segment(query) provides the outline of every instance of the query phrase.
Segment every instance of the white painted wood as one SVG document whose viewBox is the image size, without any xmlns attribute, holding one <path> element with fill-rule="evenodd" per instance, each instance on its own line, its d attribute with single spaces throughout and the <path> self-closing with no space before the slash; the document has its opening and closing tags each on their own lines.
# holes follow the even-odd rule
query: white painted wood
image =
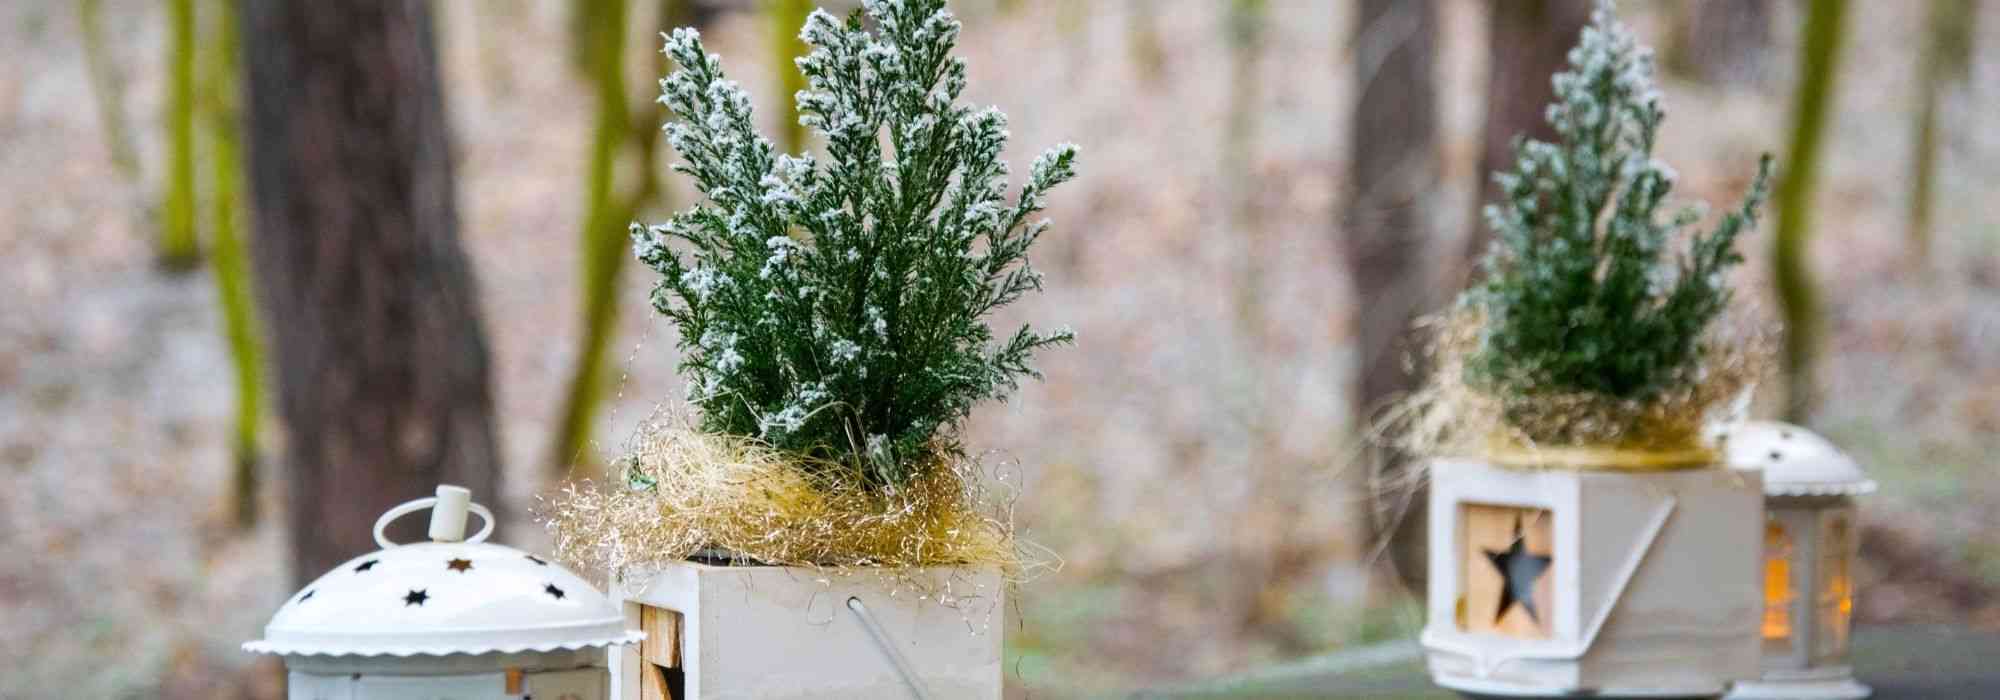
<svg viewBox="0 0 2000 700">
<path fill-rule="evenodd" d="M 320 673 L 293 671 L 288 675 L 288 700 L 516 700 L 532 697 L 538 700 L 603 700 L 609 680 L 605 669 L 597 667 L 525 672 L 523 692 L 516 694 L 506 693 L 506 672 L 440 674 L 346 673 L 327 670 Z"/>
<path fill-rule="evenodd" d="M 1767 671 L 1762 680 L 1738 683 L 1727 696 L 1727 700 L 1862 700 L 1872 695 L 1872 689 L 1854 680 L 1850 667 L 1823 667 L 1802 672 Z"/>
<path fill-rule="evenodd" d="M 682 659 L 687 700 L 819 698 L 906 699 L 912 695 L 890 654 L 880 646 L 848 599 L 859 599 L 932 698 L 995 699 L 1001 697 L 1004 584 L 992 569 L 935 569 L 916 572 L 935 589 L 949 585 L 955 608 L 917 598 L 911 590 L 897 590 L 873 575 L 833 576 L 809 569 L 781 567 L 728 567 L 685 562 L 668 566 L 645 578 L 612 584 L 612 596 L 633 616 L 639 604 L 682 612 Z M 636 645 L 613 650 L 613 698 L 640 700 L 637 673 L 643 672 Z"/>
<path fill-rule="evenodd" d="M 424 676 L 466 675 L 494 672 L 515 668 L 531 671 L 576 669 L 590 667 L 602 667 L 605 657 L 602 648 L 512 653 L 395 656 L 325 655 L 285 657 L 286 666 L 291 671 L 317 675 L 342 676 L 354 674 Z"/>
<path fill-rule="evenodd" d="M 1441 460 L 1432 464 L 1429 620 L 1422 636 L 1433 676 L 1441 685 L 1466 691 L 1507 695 L 1590 693 L 1646 695 L 1720 695 L 1733 680 L 1756 678 L 1761 639 L 1763 502 L 1760 474 L 1754 471 L 1707 469 L 1644 473 L 1511 470 L 1473 461 Z M 1462 529 L 1460 505 L 1468 503 L 1548 509 L 1553 517 L 1554 548 L 1549 571 L 1555 582 L 1550 639 L 1524 639 L 1460 630 L 1457 619 Z"/>
<path fill-rule="evenodd" d="M 288 700 L 464 700 L 520 697 L 505 695 L 505 674 L 495 673 L 447 676 L 349 675 L 336 676 L 294 672 L 288 675 Z"/>
<path fill-rule="evenodd" d="M 287 685 L 287 700 L 354 700 L 353 685 L 347 677 L 326 676 L 293 671 L 288 674 Z"/>
<path fill-rule="evenodd" d="M 525 681 L 525 697 L 531 697 L 537 700 L 603 700 L 606 696 L 608 677 L 604 670 L 595 668 L 527 674 Z"/>
<path fill-rule="evenodd" d="M 356 700 L 473 700 L 477 698 L 508 698 L 505 692 L 505 675 L 500 673 L 472 676 L 364 676 L 354 681 Z"/>
</svg>

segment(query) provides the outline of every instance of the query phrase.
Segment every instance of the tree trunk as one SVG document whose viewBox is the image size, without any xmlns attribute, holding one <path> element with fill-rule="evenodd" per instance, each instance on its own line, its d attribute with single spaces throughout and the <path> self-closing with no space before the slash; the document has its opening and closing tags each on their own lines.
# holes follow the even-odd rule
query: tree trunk
<svg viewBox="0 0 2000 700">
<path fill-rule="evenodd" d="M 205 54 L 199 104 L 210 146 L 211 178 L 210 206 L 213 273 L 236 377 L 237 409 L 232 446 L 234 464 L 231 482 L 232 520 L 239 529 L 249 529 L 258 521 L 259 464 L 261 460 L 258 435 L 261 416 L 263 364 L 260 332 L 253 307 L 247 246 L 241 230 L 243 182 L 241 144 L 242 122 L 239 101 L 240 39 L 236 27 L 238 11 L 234 0 L 214 2 L 213 36 L 203 43 Z"/>
<path fill-rule="evenodd" d="M 137 182 L 142 174 L 138 155 L 125 121 L 124 97 L 127 89 L 123 71 L 118 64 L 116 55 L 106 43 L 100 0 L 78 0 L 77 14 L 88 78 L 111 160 L 120 177 L 129 182 Z"/>
<path fill-rule="evenodd" d="M 1918 106 L 1913 144 L 1912 172 L 1907 219 L 1911 267 L 1918 271 L 1928 267 L 1932 240 L 1933 206 L 1938 154 L 1938 129 L 1940 101 L 1948 85 L 1964 78 L 1969 68 L 1977 9 L 1971 0 L 1931 0 L 1930 25 L 1918 82 Z"/>
<path fill-rule="evenodd" d="M 200 261 L 196 225 L 194 174 L 194 71 L 195 15 L 193 0 L 170 0 L 168 7 L 169 26 L 168 91 L 165 119 L 168 145 L 165 197 L 162 207 L 161 237 L 156 255 L 161 268 L 171 271 L 184 271 L 197 267 Z"/>
<path fill-rule="evenodd" d="M 1714 85 L 1723 85 L 1753 82 L 1760 76 L 1769 42 L 1773 2 L 1769 0 L 1694 0 L 1682 5 L 1671 39 L 1666 63 L 1670 70 L 1699 82 Z"/>
<path fill-rule="evenodd" d="M 1351 410 L 1363 435 L 1369 434 L 1375 412 L 1411 388 L 1415 379 L 1404 361 L 1411 321 L 1429 304 L 1431 278 L 1419 253 L 1433 236 L 1429 194 L 1437 189 L 1439 173 L 1435 71 L 1437 8 L 1429 0 L 1363 0 L 1355 24 L 1353 68 L 1357 99 L 1352 125 L 1344 245 L 1357 306 L 1356 344 L 1358 359 Z M 1374 447 L 1367 458 L 1364 486 L 1375 515 L 1359 528 L 1371 542 L 1390 537 L 1389 553 L 1401 578 L 1418 591 L 1424 581 L 1425 519 L 1421 492 L 1401 478 L 1405 457 Z"/>
<path fill-rule="evenodd" d="M 589 442 L 606 377 L 606 351 L 619 310 L 619 280 L 627 259 L 631 257 L 627 224 L 641 212 L 664 201 L 666 193 L 659 176 L 659 153 L 665 108 L 649 97 L 628 109 L 624 86 L 623 28 L 630 9 L 623 0 L 594 0 L 604 12 L 595 21 L 598 33 L 617 29 L 617 34 L 596 42 L 598 54 L 591 59 L 591 74 L 599 109 L 592 139 L 592 159 L 586 187 L 587 210 L 580 234 L 583 257 L 582 341 L 562 407 L 558 432 L 546 461 L 552 479 L 569 477 L 574 467 L 592 461 L 582 452 Z M 655 17 L 662 33 L 683 26 L 695 26 L 702 18 L 689 0 L 661 0 Z M 638 181 L 629 194 L 614 193 L 613 172 L 625 141 L 636 146 Z M 652 75 L 665 75 L 670 62 L 661 51 L 653 50 Z"/>
<path fill-rule="evenodd" d="M 1452 276 L 1458 283 L 1470 278 L 1471 262 L 1481 258 L 1491 238 L 1478 209 L 1498 198 L 1498 189 L 1490 180 L 1492 173 L 1511 166 L 1514 160 L 1514 139 L 1523 136 L 1550 141 L 1554 136 L 1544 117 L 1547 106 L 1555 100 L 1550 78 L 1567 65 L 1566 55 L 1588 23 L 1592 0 L 1495 0 L 1489 3 L 1489 81 L 1483 147 L 1477 172 L 1482 181 L 1467 239 L 1467 253 L 1460 273 Z"/>
<path fill-rule="evenodd" d="M 502 495 L 485 345 L 472 272 L 457 238 L 452 166 L 429 3 L 388 0 L 325 2 L 248 0 L 243 12 L 248 64 L 249 161 L 258 232 L 254 244 L 257 278 L 276 344 L 280 413 L 290 433 L 286 452 L 293 576 L 301 583 L 349 557 L 374 549 L 369 526 L 381 512 L 400 501 L 428 495 L 439 481 L 465 485 L 491 505 Z M 422 528 L 408 523 L 397 531 L 405 542 Z"/>
<path fill-rule="evenodd" d="M 1801 424 L 1808 423 L 1816 403 L 1817 387 L 1812 378 L 1820 332 L 1818 303 L 1807 259 L 1807 243 L 1811 233 L 1820 146 L 1835 85 L 1835 71 L 1844 34 L 1847 0 L 1813 0 L 1809 6 L 1799 60 L 1800 75 L 1794 98 L 1790 144 L 1774 197 L 1777 222 L 1773 245 L 1773 272 L 1785 324 L 1783 360 L 1786 383 L 1785 420 Z"/>
<path fill-rule="evenodd" d="M 1148 86 L 1158 86 L 1164 77 L 1168 56 L 1161 35 L 1159 24 L 1159 10 L 1149 0 L 1127 0 L 1126 14 L 1127 24 L 1127 40 L 1132 61 L 1141 82 Z"/>
<path fill-rule="evenodd" d="M 772 65 L 779 90 L 774 98 L 777 102 L 775 110 L 781 117 L 779 146 L 783 152 L 796 154 L 805 149 L 809 130 L 799 122 L 794 94 L 806 87 L 805 77 L 794 64 L 794 59 L 804 56 L 809 48 L 799 36 L 807 18 L 815 8 L 814 0 L 767 0 L 766 14 L 769 24 Z"/>
<path fill-rule="evenodd" d="M 576 6 L 588 40 L 579 43 L 585 54 L 583 62 L 595 96 L 596 108 L 585 193 L 585 217 L 580 227 L 583 257 L 580 285 L 584 288 L 582 341 L 564 402 L 557 435 L 549 460 L 552 477 L 562 478 L 574 463 L 591 461 L 581 454 L 588 441 L 604 379 L 604 352 L 616 318 L 616 293 L 628 245 L 626 229 L 630 213 L 615 200 L 614 169 L 624 140 L 630 131 L 624 75 L 626 24 L 629 8 L 626 0 L 585 0 Z"/>
</svg>

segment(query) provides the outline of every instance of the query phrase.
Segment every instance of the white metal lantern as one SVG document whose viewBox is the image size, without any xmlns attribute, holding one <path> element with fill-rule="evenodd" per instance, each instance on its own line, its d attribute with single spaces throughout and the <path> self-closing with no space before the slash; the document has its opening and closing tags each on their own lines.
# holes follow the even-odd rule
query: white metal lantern
<svg viewBox="0 0 2000 700">
<path fill-rule="evenodd" d="M 1722 434 L 1729 464 L 1740 469 L 1761 469 L 1765 475 L 1766 519 L 1761 529 L 1764 546 L 1763 584 L 1765 605 L 1761 621 L 1763 674 L 1760 680 L 1737 685 L 1730 698 L 1860 699 L 1869 696 L 1870 689 L 1854 680 L 1847 658 L 1852 618 L 1854 561 L 1857 553 L 1857 510 L 1853 497 L 1876 489 L 1856 462 L 1824 438 L 1800 427 L 1778 422 L 1747 422 L 1726 428 Z"/>
<path fill-rule="evenodd" d="M 1757 582 L 1759 542 L 1743 534 L 1763 521 L 1761 484 L 1757 474 L 1713 467 L 1644 472 L 1509 468 L 1474 460 L 1436 460 L 1431 467 L 1428 621 L 1421 637 L 1432 679 L 1444 687 L 1480 696 L 1720 696 L 1735 681 L 1757 676 L 1757 616 L 1763 605 Z"/>
<path fill-rule="evenodd" d="M 267 624 L 264 639 L 244 644 L 246 651 L 281 655 L 289 667 L 289 700 L 438 700 L 444 698 L 489 698 L 557 700 L 605 700 L 608 690 L 605 648 L 640 641 L 644 633 L 627 630 L 623 614 L 585 580 L 553 562 L 509 547 L 484 543 L 493 530 L 491 511 L 470 501 L 469 490 L 444 484 L 433 497 L 410 501 L 388 511 L 375 523 L 374 536 L 383 549 L 342 564 L 293 595 Z M 394 518 L 431 507 L 430 542 L 401 545 L 389 541 L 383 531 Z M 468 512 L 480 515 L 485 526 L 468 539 L 465 535 Z"/>
</svg>

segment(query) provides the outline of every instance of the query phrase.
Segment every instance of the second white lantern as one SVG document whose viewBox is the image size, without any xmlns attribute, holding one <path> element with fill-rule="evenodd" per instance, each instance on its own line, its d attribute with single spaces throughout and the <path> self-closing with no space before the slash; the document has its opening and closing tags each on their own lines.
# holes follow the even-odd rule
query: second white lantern
<svg viewBox="0 0 2000 700">
<path fill-rule="evenodd" d="M 1723 434 L 1730 465 L 1742 469 L 1756 469 L 1764 472 L 1768 518 L 1761 528 L 1765 558 L 1762 577 L 1765 605 L 1760 623 L 1763 668 L 1761 679 L 1740 684 L 1729 696 L 1734 700 L 1771 699 L 1826 700 L 1856 700 L 1870 696 L 1871 690 L 1854 679 L 1848 659 L 1854 592 L 1852 573 L 1857 552 L 1858 514 L 1853 498 L 1876 489 L 1856 462 L 1823 437 L 1794 425 L 1775 422 L 1748 422 L 1728 428 Z"/>
</svg>

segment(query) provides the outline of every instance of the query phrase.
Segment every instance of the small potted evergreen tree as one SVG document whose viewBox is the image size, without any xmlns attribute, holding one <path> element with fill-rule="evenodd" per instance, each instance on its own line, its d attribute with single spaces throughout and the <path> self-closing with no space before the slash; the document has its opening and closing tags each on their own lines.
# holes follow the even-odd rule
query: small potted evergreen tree
<svg viewBox="0 0 2000 700">
<path fill-rule="evenodd" d="M 1758 344 L 1722 319 L 1732 296 L 1726 273 L 1740 261 L 1733 244 L 1752 225 L 1765 196 L 1770 160 L 1765 157 L 1743 202 L 1703 232 L 1696 211 L 1663 212 L 1675 174 L 1651 154 L 1665 114 L 1652 80 L 1652 58 L 1602 1 L 1562 72 L 1553 77 L 1556 99 L 1546 113 L 1556 141 L 1517 141 L 1515 167 L 1494 176 L 1502 194 L 1483 214 L 1496 236 L 1479 281 L 1434 326 L 1434 374 L 1405 407 L 1404 447 L 1430 457 L 1429 621 L 1422 636 L 1433 677 L 1444 686 L 1476 694 L 1542 696 L 1574 695 L 1714 696 L 1757 672 L 1759 593 L 1757 574 L 1762 507 L 1757 473 L 1725 470 L 1702 426 L 1746 391 L 1760 365 Z"/>
<path fill-rule="evenodd" d="M 677 329 L 694 419 L 659 419 L 641 430 L 624 462 L 623 484 L 572 484 L 556 500 L 551 522 L 561 556 L 610 571 L 629 615 L 652 636 L 612 669 L 620 697 L 891 697 L 912 689 L 933 697 L 999 697 L 1000 639 L 989 624 L 1007 586 L 1035 564 L 1013 537 L 1005 506 L 982 489 L 980 467 L 957 440 L 960 424 L 980 402 L 1005 397 L 1027 376 L 1035 352 L 1072 340 L 1069 331 L 1041 332 L 1025 326 L 997 336 L 987 318 L 1042 285 L 1026 254 L 1049 224 L 1036 218 L 1050 190 L 1073 177 L 1074 146 L 1061 145 L 1036 158 L 1017 195 L 1008 197 L 1007 122 L 1001 111 L 960 105 L 967 66 L 951 55 L 961 26 L 940 0 L 871 0 L 844 21 L 816 10 L 799 35 L 813 50 L 796 62 L 807 84 L 796 96 L 801 122 L 824 140 L 825 155 L 781 154 L 755 130 L 750 102 L 691 28 L 673 31 L 664 48 L 677 67 L 662 83 L 662 100 L 675 114 L 665 132 L 704 201 L 660 224 L 632 227 L 637 257 L 661 275 L 651 302 Z"/>
</svg>

